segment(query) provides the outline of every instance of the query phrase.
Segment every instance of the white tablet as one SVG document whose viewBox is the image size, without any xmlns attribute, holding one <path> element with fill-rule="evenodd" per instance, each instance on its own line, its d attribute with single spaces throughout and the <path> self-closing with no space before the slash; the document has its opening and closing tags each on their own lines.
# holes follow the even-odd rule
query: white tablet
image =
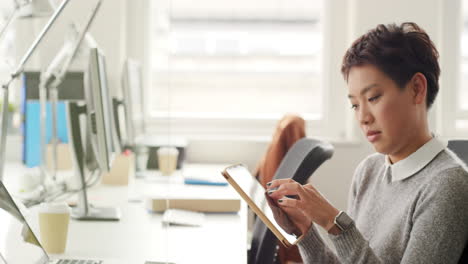
<svg viewBox="0 0 468 264">
<path fill-rule="evenodd" d="M 250 173 L 245 166 L 238 164 L 236 165 L 232 165 L 226 168 L 222 173 L 228 182 L 240 195 L 247 203 L 248 205 L 253 211 L 281 242 L 287 247 L 297 244 L 301 237 L 297 237 L 288 233 L 276 222 L 271 209 L 268 204 L 267 199 L 265 196 L 265 189 Z"/>
</svg>

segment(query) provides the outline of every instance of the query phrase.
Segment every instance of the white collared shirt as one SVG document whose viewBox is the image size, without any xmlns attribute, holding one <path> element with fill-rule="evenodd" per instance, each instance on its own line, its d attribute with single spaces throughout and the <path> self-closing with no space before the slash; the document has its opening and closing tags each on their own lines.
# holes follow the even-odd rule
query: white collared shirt
<svg viewBox="0 0 468 264">
<path fill-rule="evenodd" d="M 416 151 L 410 155 L 408 157 L 393 164 L 390 161 L 388 154 L 385 158 L 385 167 L 384 180 L 391 175 L 391 182 L 393 182 L 405 179 L 413 175 L 422 169 L 441 151 L 447 147 L 448 142 L 441 139 L 433 135 L 433 138 L 422 146 Z"/>
</svg>

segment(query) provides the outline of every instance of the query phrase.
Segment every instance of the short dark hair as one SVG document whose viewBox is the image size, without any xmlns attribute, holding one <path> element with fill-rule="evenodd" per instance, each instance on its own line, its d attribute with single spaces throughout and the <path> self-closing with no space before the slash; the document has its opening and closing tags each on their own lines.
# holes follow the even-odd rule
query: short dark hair
<svg viewBox="0 0 468 264">
<path fill-rule="evenodd" d="M 438 62 L 439 54 L 433 43 L 426 32 L 415 23 L 407 22 L 398 26 L 394 24 L 385 25 L 381 24 L 368 32 L 357 39 L 347 51 L 343 59 L 341 71 L 346 81 L 348 80 L 349 72 L 352 67 L 367 64 L 373 65 L 383 72 L 396 82 L 399 87 L 403 89 L 408 82 L 418 72 L 423 74 L 427 80 L 427 90 L 426 105 L 428 110 L 433 103 L 439 90 L 438 80 L 440 75 L 440 68 Z"/>
</svg>

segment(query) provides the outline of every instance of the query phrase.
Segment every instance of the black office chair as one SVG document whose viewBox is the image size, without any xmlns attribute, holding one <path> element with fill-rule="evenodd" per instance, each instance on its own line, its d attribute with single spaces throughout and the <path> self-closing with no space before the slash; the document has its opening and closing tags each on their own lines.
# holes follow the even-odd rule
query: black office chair
<svg viewBox="0 0 468 264">
<path fill-rule="evenodd" d="M 334 150 L 333 146 L 326 142 L 308 138 L 302 138 L 295 143 L 289 150 L 281 162 L 273 178 L 278 179 L 290 178 L 304 185 L 309 178 L 321 164 L 332 157 Z M 251 248 L 248 254 L 248 264 L 269 264 L 278 263 L 276 258 L 278 241 L 274 235 L 263 223 L 258 217 L 254 225 Z"/>
<path fill-rule="evenodd" d="M 448 144 L 448 148 L 454 152 L 465 164 L 468 164 L 468 140 L 449 140 Z M 461 257 L 459 261 L 460 264 L 467 264 L 468 262 L 468 241 L 464 249 Z"/>
<path fill-rule="evenodd" d="M 458 157 L 468 165 L 468 140 L 449 140 L 448 144 L 448 148 L 454 152 Z"/>
</svg>

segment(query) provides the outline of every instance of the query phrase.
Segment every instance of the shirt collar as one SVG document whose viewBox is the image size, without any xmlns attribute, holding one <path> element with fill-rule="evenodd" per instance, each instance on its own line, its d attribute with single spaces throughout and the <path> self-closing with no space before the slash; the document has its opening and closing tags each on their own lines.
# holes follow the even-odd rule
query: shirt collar
<svg viewBox="0 0 468 264">
<path fill-rule="evenodd" d="M 441 151 L 447 147 L 447 141 L 440 139 L 434 135 L 433 138 L 422 146 L 416 151 L 410 155 L 406 158 L 392 165 L 387 154 L 385 158 L 385 163 L 386 169 L 390 169 L 392 182 L 405 179 L 413 175 L 418 172 L 422 169 Z"/>
</svg>

